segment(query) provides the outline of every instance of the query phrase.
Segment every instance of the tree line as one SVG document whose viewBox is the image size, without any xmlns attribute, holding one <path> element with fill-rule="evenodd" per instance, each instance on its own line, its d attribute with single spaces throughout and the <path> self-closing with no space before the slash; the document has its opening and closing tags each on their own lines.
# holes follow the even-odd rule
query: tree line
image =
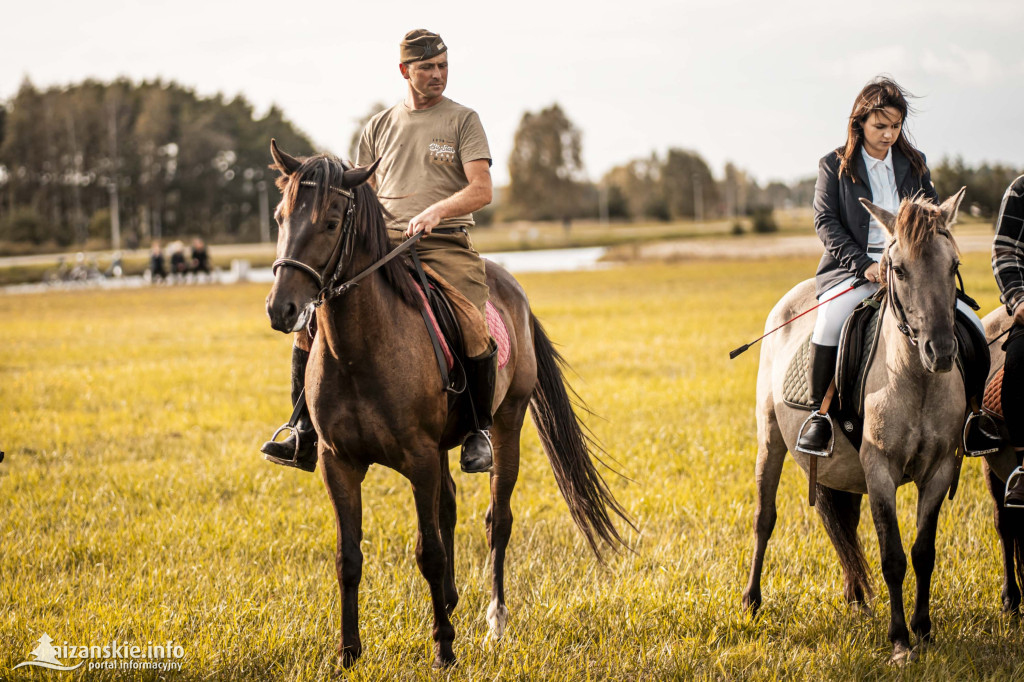
<svg viewBox="0 0 1024 682">
<path fill-rule="evenodd" d="M 756 229 L 760 218 L 777 209 L 812 206 L 816 178 L 812 176 L 788 184 L 776 181 L 762 185 L 733 163 L 727 163 L 721 178 L 715 178 L 706 162 L 696 151 L 671 148 L 662 154 L 654 153 L 612 168 L 596 183 L 587 182 L 581 160 L 582 135 L 556 103 L 538 113 L 524 112 L 517 130 L 509 166 L 511 179 L 506 202 L 496 210 L 500 219 L 563 220 L 577 218 L 602 218 L 625 221 L 647 221 L 696 220 L 753 216 Z M 944 159 L 930 169 L 939 196 L 948 197 L 966 185 L 971 214 L 994 219 L 1007 186 L 1024 170 L 1002 165 L 983 164 L 976 168 L 966 166 L 961 159 Z"/>
<path fill-rule="evenodd" d="M 274 135 L 290 152 L 313 153 L 312 142 L 274 107 L 257 119 L 252 106 L 242 95 L 229 100 L 219 94 L 206 98 L 174 82 L 146 81 L 136 84 L 123 78 L 107 84 L 91 80 L 69 86 L 39 90 L 26 79 L 12 99 L 0 108 L 0 242 L 82 246 L 90 240 L 115 240 L 131 248 L 150 239 L 195 236 L 225 240 L 257 241 L 269 220 L 266 211 L 280 200 L 268 166 L 268 140 Z"/>
<path fill-rule="evenodd" d="M 84 245 L 89 243 L 133 247 L 154 239 L 199 236 L 218 241 L 254 241 L 271 238 L 269 210 L 280 198 L 267 165 L 267 141 L 275 136 L 283 147 L 298 154 L 314 153 L 312 142 L 274 106 L 259 118 L 245 97 L 202 96 L 174 82 L 118 80 L 108 83 L 89 80 L 65 87 L 36 88 L 26 78 L 13 98 L 0 106 L 0 249 L 10 250 L 12 244 Z M 759 185 L 746 171 L 729 162 L 718 178 L 697 151 L 675 148 L 652 153 L 612 168 L 598 182 L 590 182 L 582 161 L 583 135 L 558 104 L 522 114 L 508 163 L 510 182 L 493 206 L 479 215 L 480 220 L 571 220 L 583 218 L 625 222 L 720 219 L 746 215 L 770 218 L 771 210 L 811 205 L 815 178 Z M 961 159 L 945 159 L 931 169 L 940 196 L 948 196 L 966 184 L 973 214 L 994 217 L 1006 187 L 1022 171 L 1002 165 L 966 166 Z M 357 123 L 359 127 L 385 105 L 376 104 Z"/>
</svg>

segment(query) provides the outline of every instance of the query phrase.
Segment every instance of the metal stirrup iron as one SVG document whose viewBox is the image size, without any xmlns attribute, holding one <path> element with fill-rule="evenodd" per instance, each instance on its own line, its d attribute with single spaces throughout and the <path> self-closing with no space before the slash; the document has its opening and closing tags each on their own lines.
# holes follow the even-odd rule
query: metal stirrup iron
<svg viewBox="0 0 1024 682">
<path fill-rule="evenodd" d="M 270 440 L 275 442 L 279 434 L 283 431 L 289 431 L 294 438 L 295 443 L 292 458 L 289 462 L 298 463 L 298 455 L 300 448 L 300 433 L 296 423 L 305 405 L 305 391 L 304 387 L 300 393 L 288 422 L 284 424 L 276 430 Z M 270 455 L 265 454 L 263 458 L 270 459 Z"/>
</svg>

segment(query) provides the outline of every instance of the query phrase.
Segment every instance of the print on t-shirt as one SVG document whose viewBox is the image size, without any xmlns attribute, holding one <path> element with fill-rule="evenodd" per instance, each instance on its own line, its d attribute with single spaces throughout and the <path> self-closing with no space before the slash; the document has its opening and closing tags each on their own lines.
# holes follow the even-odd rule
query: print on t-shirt
<svg viewBox="0 0 1024 682">
<path fill-rule="evenodd" d="M 430 162 L 435 165 L 454 166 L 455 162 L 456 148 L 456 142 L 442 138 L 433 138 L 429 146 Z"/>
</svg>

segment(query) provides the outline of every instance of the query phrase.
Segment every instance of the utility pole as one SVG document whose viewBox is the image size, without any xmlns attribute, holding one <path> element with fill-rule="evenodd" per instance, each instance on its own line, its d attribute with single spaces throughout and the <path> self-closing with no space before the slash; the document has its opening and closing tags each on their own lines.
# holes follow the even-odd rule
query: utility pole
<svg viewBox="0 0 1024 682">
<path fill-rule="evenodd" d="M 268 195 L 266 181 L 261 180 L 257 184 L 257 188 L 259 192 L 259 212 L 260 234 L 261 242 L 266 243 L 270 241 L 270 221 Z"/>
<path fill-rule="evenodd" d="M 111 172 L 112 178 L 108 187 L 110 194 L 111 241 L 113 250 L 119 250 L 121 245 L 119 214 L 118 176 L 119 164 L 117 132 L 117 106 L 112 100 L 109 106 L 109 139 L 111 163 Z"/>
<path fill-rule="evenodd" d="M 694 201 L 694 218 L 696 222 L 703 222 L 704 218 L 702 188 L 702 183 L 700 175 L 696 171 L 693 175 Z"/>
</svg>

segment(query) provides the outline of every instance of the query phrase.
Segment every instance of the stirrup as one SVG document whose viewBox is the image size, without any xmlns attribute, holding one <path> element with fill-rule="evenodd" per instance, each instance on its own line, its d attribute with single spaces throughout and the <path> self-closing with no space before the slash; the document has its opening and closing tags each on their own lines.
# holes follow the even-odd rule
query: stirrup
<svg viewBox="0 0 1024 682">
<path fill-rule="evenodd" d="M 835 430 L 833 421 L 828 413 L 822 414 L 816 409 L 805 419 L 798 432 L 795 448 L 800 453 L 821 457 L 830 457 L 834 446 L 835 436 Z M 830 437 L 828 445 L 825 450 L 815 450 L 803 448 L 799 445 L 799 441 L 808 425 L 816 416 L 824 418 L 828 423 L 830 430 Z"/>
<path fill-rule="evenodd" d="M 463 472 L 468 473 L 483 473 L 491 471 L 493 467 L 493 458 L 494 452 L 489 430 L 483 429 L 479 429 L 469 433 L 463 441 L 460 451 L 460 467 Z M 490 463 L 486 468 L 474 469 L 467 469 L 465 465 L 465 458 L 466 442 L 475 436 L 481 436 L 486 441 L 489 454 Z"/>
<path fill-rule="evenodd" d="M 298 458 L 300 447 L 300 432 L 296 425 L 290 423 L 286 423 L 275 431 L 269 442 L 275 442 L 279 434 L 283 431 L 289 431 L 294 438 L 294 448 L 291 459 L 285 459 L 264 452 L 265 461 L 291 466 L 298 466 Z"/>
<path fill-rule="evenodd" d="M 1004 508 L 1009 508 L 1020 509 L 1024 508 L 1024 503 L 1016 504 L 1007 503 L 1006 498 L 1009 493 L 1011 482 L 1024 475 L 1024 468 L 1017 466 L 1007 478 L 1006 484 L 1006 488 L 1004 492 Z"/>
<path fill-rule="evenodd" d="M 963 451 L 966 457 L 979 457 L 997 453 L 1002 449 L 998 443 L 995 447 L 982 450 L 969 450 L 967 444 L 967 440 L 972 422 L 983 417 L 988 418 L 991 422 L 991 417 L 989 417 L 982 412 L 975 412 L 971 411 L 965 421 L 962 433 L 962 441 Z M 983 435 L 991 439 L 991 436 L 982 430 Z M 978 428 L 982 428 L 979 423 Z"/>
</svg>

